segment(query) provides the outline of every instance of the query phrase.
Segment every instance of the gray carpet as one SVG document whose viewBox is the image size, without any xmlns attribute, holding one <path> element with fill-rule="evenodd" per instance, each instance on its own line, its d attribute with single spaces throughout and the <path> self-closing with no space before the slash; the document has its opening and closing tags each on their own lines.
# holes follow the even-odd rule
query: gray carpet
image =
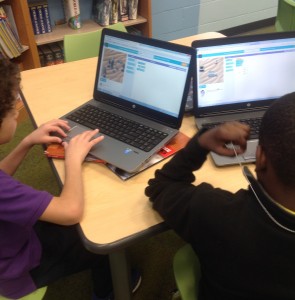
<svg viewBox="0 0 295 300">
<path fill-rule="evenodd" d="M 171 300 L 172 292 L 175 288 L 172 266 L 172 259 L 175 252 L 184 242 L 172 231 L 167 231 L 130 247 L 128 251 L 131 265 L 139 269 L 142 274 L 142 283 L 139 289 L 133 296 L 133 300 Z M 46 190 L 55 195 L 59 195 L 59 187 L 47 159 L 44 155 L 42 146 L 35 146 L 30 152 L 19 168 L 15 175 L 17 179 L 40 190 Z M 44 300 L 91 300 L 92 289 L 90 277 L 90 273 L 86 271 L 60 280 L 50 285 L 46 293 Z M 10 143 L 0 147 L 0 159 L 4 157 L 23 137 L 33 130 L 32 124 L 28 118 L 19 124 L 14 140 Z"/>
</svg>

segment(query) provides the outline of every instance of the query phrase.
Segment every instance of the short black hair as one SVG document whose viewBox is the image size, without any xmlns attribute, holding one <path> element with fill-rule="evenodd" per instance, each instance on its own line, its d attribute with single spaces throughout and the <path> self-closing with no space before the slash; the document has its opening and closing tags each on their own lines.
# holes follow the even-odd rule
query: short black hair
<svg viewBox="0 0 295 300">
<path fill-rule="evenodd" d="M 6 59 L 0 59 L 0 127 L 2 122 L 6 115 L 14 106 L 16 98 L 15 97 L 15 93 L 19 91 L 20 85 L 20 74 L 18 65 Z"/>
<path fill-rule="evenodd" d="M 272 165 L 280 181 L 287 186 L 295 185 L 295 92 L 283 96 L 274 102 L 267 110 L 263 117 L 259 135 L 259 143 L 263 148 L 266 154 L 266 156 Z"/>
</svg>

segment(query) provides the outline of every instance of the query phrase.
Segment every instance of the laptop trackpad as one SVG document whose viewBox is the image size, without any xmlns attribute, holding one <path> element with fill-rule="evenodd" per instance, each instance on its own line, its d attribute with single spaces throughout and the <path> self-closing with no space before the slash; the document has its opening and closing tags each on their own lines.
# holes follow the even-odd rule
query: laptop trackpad
<svg viewBox="0 0 295 300">
<path fill-rule="evenodd" d="M 244 154 L 238 155 L 238 158 L 234 156 L 235 157 L 222 156 L 212 152 L 210 153 L 216 166 L 222 166 L 233 165 L 241 163 L 250 163 L 255 162 L 256 156 L 256 149 L 258 144 L 258 140 L 252 140 L 247 142 L 247 148 Z"/>
</svg>

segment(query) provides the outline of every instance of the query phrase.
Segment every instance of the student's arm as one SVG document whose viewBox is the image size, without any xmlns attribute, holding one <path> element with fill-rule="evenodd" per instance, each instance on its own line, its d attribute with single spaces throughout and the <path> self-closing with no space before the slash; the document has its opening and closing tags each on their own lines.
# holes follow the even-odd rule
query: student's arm
<svg viewBox="0 0 295 300">
<path fill-rule="evenodd" d="M 194 208 L 198 205 L 206 205 L 206 200 L 214 198 L 228 197 L 229 193 L 218 189 L 214 189 L 211 185 L 204 183 L 196 186 L 192 184 L 195 179 L 193 172 L 201 168 L 210 150 L 220 154 L 232 156 L 235 154 L 233 149 L 229 149 L 224 145 L 230 142 L 241 147 L 236 151 L 240 153 L 244 151 L 249 131 L 248 127 L 239 123 L 228 123 L 217 128 L 203 132 L 201 135 L 195 135 L 189 142 L 186 147 L 178 152 L 169 162 L 165 164 L 161 170 L 157 170 L 153 179 L 149 180 L 145 193 L 153 203 L 153 208 L 158 211 L 165 221 L 185 239 L 189 241 L 191 226 L 190 222 L 196 217 Z"/>
<path fill-rule="evenodd" d="M 103 136 L 93 139 L 94 135 L 98 133 L 97 129 L 92 131 L 87 131 L 71 139 L 70 144 L 64 143 L 65 149 L 65 178 L 64 185 L 60 197 L 54 197 L 40 218 L 40 220 L 46 221 L 62 225 L 69 225 L 78 223 L 80 221 L 83 214 L 84 204 L 84 196 L 82 174 L 82 164 L 86 156 L 92 147 L 103 139 Z"/>
<path fill-rule="evenodd" d="M 59 143 L 62 141 L 61 138 L 54 136 L 50 136 L 50 132 L 57 132 L 62 136 L 66 137 L 65 131 L 69 130 L 69 127 L 66 121 L 60 120 L 52 120 L 42 125 L 27 136 L 21 141 L 15 149 L 2 160 L 0 162 L 0 169 L 9 175 L 13 175 L 24 158 L 29 151 L 34 145 L 39 144 Z"/>
</svg>

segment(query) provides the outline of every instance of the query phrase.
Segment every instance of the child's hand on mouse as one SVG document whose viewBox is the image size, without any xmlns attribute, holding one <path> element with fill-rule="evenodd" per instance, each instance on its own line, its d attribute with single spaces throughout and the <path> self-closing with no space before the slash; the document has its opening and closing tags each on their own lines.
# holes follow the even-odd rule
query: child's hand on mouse
<svg viewBox="0 0 295 300">
<path fill-rule="evenodd" d="M 235 156 L 235 154 L 239 154 L 243 153 L 246 149 L 247 144 L 247 140 L 249 136 L 250 130 L 249 126 L 238 122 L 227 122 L 203 133 L 199 138 L 199 143 L 203 148 L 221 155 L 230 156 Z"/>
</svg>

